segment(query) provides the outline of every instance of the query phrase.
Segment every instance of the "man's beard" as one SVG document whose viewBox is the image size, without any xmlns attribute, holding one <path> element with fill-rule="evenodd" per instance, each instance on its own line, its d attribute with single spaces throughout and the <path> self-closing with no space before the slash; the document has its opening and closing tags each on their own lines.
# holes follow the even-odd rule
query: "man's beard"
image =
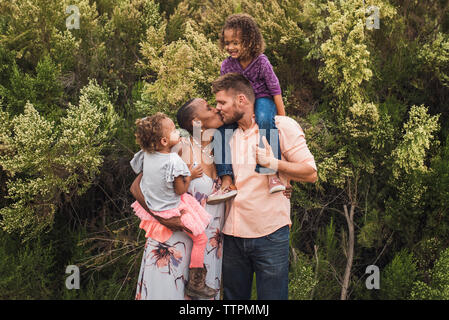
<svg viewBox="0 0 449 320">
<path fill-rule="evenodd" d="M 226 119 L 220 114 L 222 119 L 225 124 L 229 124 L 234 123 L 238 121 L 243 117 L 244 113 L 245 112 L 238 112 L 236 111 L 237 107 L 236 103 L 234 101 L 232 108 L 233 112 L 234 110 L 232 117 Z"/>
</svg>

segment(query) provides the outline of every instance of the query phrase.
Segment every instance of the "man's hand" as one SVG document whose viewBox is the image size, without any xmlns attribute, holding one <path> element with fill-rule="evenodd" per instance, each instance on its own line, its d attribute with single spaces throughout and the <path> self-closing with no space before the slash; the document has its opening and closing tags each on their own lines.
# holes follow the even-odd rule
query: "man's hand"
<svg viewBox="0 0 449 320">
<path fill-rule="evenodd" d="M 272 149 L 267 140 L 265 136 L 262 136 L 262 140 L 265 147 L 266 148 L 259 148 L 259 146 L 257 143 L 256 147 L 256 162 L 260 165 L 274 170 L 277 171 L 278 167 L 278 159 L 275 158 Z"/>
<path fill-rule="evenodd" d="M 284 196 L 285 196 L 289 199 L 291 198 L 292 192 L 292 187 L 289 182 L 286 186 L 286 190 L 284 191 L 283 192 Z"/>
</svg>

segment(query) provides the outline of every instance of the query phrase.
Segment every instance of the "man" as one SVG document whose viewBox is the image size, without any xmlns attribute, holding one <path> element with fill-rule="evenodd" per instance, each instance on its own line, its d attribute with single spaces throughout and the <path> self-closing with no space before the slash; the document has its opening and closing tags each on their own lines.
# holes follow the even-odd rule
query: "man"
<svg viewBox="0 0 449 320">
<path fill-rule="evenodd" d="M 258 147 L 259 135 L 258 126 L 255 121 L 254 110 L 255 95 L 250 83 L 244 76 L 234 73 L 227 73 L 213 82 L 212 89 L 215 94 L 217 104 L 216 108 L 220 113 L 225 124 L 237 122 L 238 126 L 230 140 L 233 173 L 238 193 L 231 202 L 229 211 L 222 231 L 224 235 L 223 258 L 223 279 L 224 299 L 250 299 L 253 276 L 255 272 L 258 299 L 288 299 L 288 271 L 290 212 L 290 200 L 281 193 L 270 194 L 266 177 L 254 171 L 256 163 L 279 171 L 280 180 L 287 186 L 289 179 L 302 182 L 315 182 L 317 178 L 315 161 L 306 144 L 303 131 L 295 120 L 285 116 L 276 116 L 275 121 L 279 132 L 280 148 L 282 155 L 282 161 L 275 158 L 271 149 L 266 140 L 264 149 Z"/>
</svg>

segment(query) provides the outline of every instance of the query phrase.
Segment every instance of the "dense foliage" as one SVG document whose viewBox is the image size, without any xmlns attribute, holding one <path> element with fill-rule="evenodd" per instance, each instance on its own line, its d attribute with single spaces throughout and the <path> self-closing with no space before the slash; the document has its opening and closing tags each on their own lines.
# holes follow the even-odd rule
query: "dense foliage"
<svg viewBox="0 0 449 320">
<path fill-rule="evenodd" d="M 0 2 L 0 272 L 0 299 L 132 299 L 145 238 L 138 230 L 138 222 L 130 207 L 132 198 L 128 190 L 134 176 L 128 162 L 137 148 L 133 134 L 135 118 L 161 110 L 172 116 L 187 98 L 201 96 L 214 103 L 209 83 L 219 75 L 220 62 L 227 55 L 218 48 L 218 35 L 227 15 L 240 12 L 250 13 L 259 24 L 267 45 L 266 52 L 280 80 L 287 113 L 301 124 L 318 167 L 319 180 L 315 185 L 295 183 L 292 204 L 290 299 L 447 299 L 449 266 L 449 71 L 449 1 L 347 0 L 232 0 L 159 1 L 153 0 L 17 0 Z M 81 266 L 81 290 L 65 290 L 65 267 L 71 264 Z M 380 272 L 380 289 L 368 290 L 365 285 L 367 265 L 378 265 Z M 80 13 L 79 28 L 67 29 L 68 5 L 77 5 Z M 374 11 L 366 11 L 370 5 L 379 8 L 379 28 L 367 28 Z"/>
</svg>

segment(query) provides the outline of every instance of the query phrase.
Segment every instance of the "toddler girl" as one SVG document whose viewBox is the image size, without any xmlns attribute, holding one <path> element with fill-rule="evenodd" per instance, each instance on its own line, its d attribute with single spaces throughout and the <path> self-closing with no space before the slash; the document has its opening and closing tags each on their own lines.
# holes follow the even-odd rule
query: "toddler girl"
<svg viewBox="0 0 449 320">
<path fill-rule="evenodd" d="M 265 136 L 277 158 L 281 159 L 278 130 L 275 124 L 274 118 L 276 114 L 285 115 L 285 108 L 283 103 L 279 81 L 273 70 L 272 66 L 268 59 L 263 53 L 265 46 L 263 37 L 255 21 L 248 14 L 235 14 L 228 17 L 222 30 L 220 38 L 220 46 L 229 53 L 229 57 L 222 62 L 221 69 L 221 75 L 228 73 L 239 73 L 244 75 L 250 82 L 254 90 L 256 98 L 255 105 L 255 120 L 259 127 L 260 137 L 260 147 L 264 146 L 262 137 Z M 218 175 L 222 177 L 222 189 L 209 197 L 208 203 L 216 203 L 227 199 L 235 195 L 235 188 L 232 184 L 232 165 L 230 159 L 229 135 L 237 128 L 237 123 L 222 126 L 218 130 L 221 135 L 221 142 L 222 146 L 221 159 L 215 159 Z M 270 193 L 284 191 L 285 187 L 279 179 L 275 170 L 256 165 L 256 172 L 267 175 Z M 215 143 L 220 143 L 219 139 Z"/>
<path fill-rule="evenodd" d="M 192 169 L 192 174 L 186 164 L 177 153 L 172 153 L 171 148 L 180 142 L 180 136 L 172 120 L 164 114 L 159 112 L 152 116 L 137 120 L 136 140 L 142 150 L 137 153 L 131 162 L 131 166 L 136 173 L 143 172 L 140 187 L 145 199 L 146 204 L 154 218 L 160 217 L 166 219 L 174 217 L 180 217 L 184 231 L 192 238 L 193 242 L 189 270 L 189 279 L 185 290 L 187 295 L 194 298 L 212 298 L 216 295 L 216 291 L 206 285 L 205 281 L 207 272 L 204 266 L 204 253 L 208 239 L 205 233 L 205 229 L 210 221 L 210 216 L 200 204 L 190 195 L 186 193 L 191 180 L 199 176 L 198 169 Z M 141 227 L 145 229 L 145 220 L 151 220 L 150 213 L 146 212 L 140 205 L 132 205 L 137 214 L 142 220 Z"/>
</svg>

